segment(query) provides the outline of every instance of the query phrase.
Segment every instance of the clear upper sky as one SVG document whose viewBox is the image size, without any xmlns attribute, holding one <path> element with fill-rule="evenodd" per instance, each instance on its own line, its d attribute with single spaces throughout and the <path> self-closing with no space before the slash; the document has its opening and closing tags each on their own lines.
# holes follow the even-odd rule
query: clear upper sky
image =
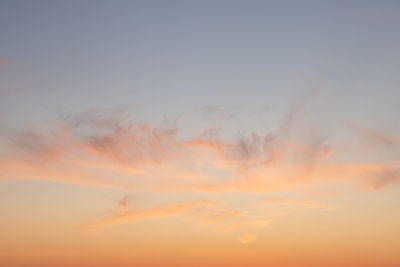
<svg viewBox="0 0 400 267">
<path fill-rule="evenodd" d="M 385 110 L 379 110 L 369 116 L 384 116 L 400 97 L 398 87 L 399 82 L 400 6 L 399 1 L 308 1 L 303 3 L 291 1 L 47 1 L 2 1 L 0 12 L 1 57 L 15 62 L 14 66 L 2 66 L 0 74 L 3 87 L 15 88 L 15 92 L 1 105 L 16 119 L 22 119 L 50 108 L 66 108 L 69 112 L 96 107 L 135 106 L 146 116 L 176 116 L 193 108 L 206 105 L 273 106 L 285 109 L 317 82 L 327 93 L 331 104 L 349 113 L 363 113 L 383 105 Z"/>
</svg>

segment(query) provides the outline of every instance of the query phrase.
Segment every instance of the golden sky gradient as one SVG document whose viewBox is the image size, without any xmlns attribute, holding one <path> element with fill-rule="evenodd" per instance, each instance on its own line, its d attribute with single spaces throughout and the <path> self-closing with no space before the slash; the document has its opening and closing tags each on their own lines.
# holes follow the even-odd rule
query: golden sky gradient
<svg viewBox="0 0 400 267">
<path fill-rule="evenodd" d="M 400 267 L 400 91 L 399 86 L 400 6 L 398 1 L 296 2 L 292 1 L 11 1 L 0 1 L 0 104 L 0 267 L 106 266 L 169 267 L 203 266 L 212 267 Z"/>
</svg>

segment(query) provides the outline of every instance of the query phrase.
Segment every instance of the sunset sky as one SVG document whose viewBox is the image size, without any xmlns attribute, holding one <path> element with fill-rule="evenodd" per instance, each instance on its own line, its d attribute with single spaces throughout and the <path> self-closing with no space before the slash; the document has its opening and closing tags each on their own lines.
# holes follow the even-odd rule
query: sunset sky
<svg viewBox="0 0 400 267">
<path fill-rule="evenodd" d="M 176 1 L 172 0 L 154 1 L 16 1 L 0 0 L 0 267 L 94 266 L 183 267 L 190 266 L 225 267 L 337 267 L 400 267 L 400 1 L 217 1 Z"/>
</svg>

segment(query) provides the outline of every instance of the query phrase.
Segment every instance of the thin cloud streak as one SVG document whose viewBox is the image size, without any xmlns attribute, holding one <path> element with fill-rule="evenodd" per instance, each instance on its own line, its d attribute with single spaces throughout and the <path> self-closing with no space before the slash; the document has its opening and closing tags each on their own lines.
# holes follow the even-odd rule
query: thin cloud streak
<svg viewBox="0 0 400 267">
<path fill-rule="evenodd" d="M 349 128 L 353 130 L 368 140 L 379 144 L 392 145 L 400 145 L 400 137 L 395 136 L 384 133 L 380 131 L 365 128 L 350 122 L 345 122 L 344 125 Z"/>
<path fill-rule="evenodd" d="M 91 226 L 98 227 L 113 226 L 123 224 L 130 223 L 142 220 L 153 219 L 159 219 L 167 217 L 175 216 L 180 215 L 186 212 L 205 206 L 210 205 L 214 203 L 213 201 L 205 200 L 199 200 L 197 201 L 191 201 L 169 204 L 141 210 L 129 213 L 125 213 L 107 218 L 91 225 Z"/>
<path fill-rule="evenodd" d="M 127 204 L 128 198 L 125 196 L 117 202 L 118 213 L 109 217 L 90 224 L 88 225 L 90 229 L 98 231 L 106 227 L 111 227 L 125 224 L 129 224 L 145 220 L 158 220 L 171 217 L 180 217 L 192 223 L 197 228 L 207 229 L 218 232 L 232 232 L 255 231 L 268 225 L 271 221 L 273 217 L 259 216 L 250 215 L 245 212 L 223 207 L 221 201 L 209 200 L 182 201 L 169 204 L 165 204 L 154 207 L 146 208 L 140 208 L 136 207 L 136 211 L 127 212 L 128 205 Z M 251 240 L 241 243 L 250 243 L 257 237 L 253 234 Z"/>
<path fill-rule="evenodd" d="M 254 242 L 256 240 L 256 236 L 254 235 L 242 235 L 244 236 L 239 236 L 238 239 L 239 242 L 243 244 L 246 244 Z"/>
<path fill-rule="evenodd" d="M 301 210 L 308 209 L 331 210 L 335 210 L 340 208 L 339 206 L 335 205 L 324 204 L 313 201 L 307 200 L 296 200 L 284 199 L 268 197 L 264 199 L 266 200 L 268 204 L 272 204 L 291 209 L 297 209 Z"/>
</svg>

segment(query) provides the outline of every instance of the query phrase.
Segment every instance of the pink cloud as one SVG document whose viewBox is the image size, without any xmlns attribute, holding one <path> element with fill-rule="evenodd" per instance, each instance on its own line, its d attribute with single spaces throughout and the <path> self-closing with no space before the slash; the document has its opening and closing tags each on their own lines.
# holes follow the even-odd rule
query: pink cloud
<svg viewBox="0 0 400 267">
<path fill-rule="evenodd" d="M 130 223 L 142 220 L 157 219 L 161 219 L 167 217 L 176 216 L 201 207 L 213 204 L 213 201 L 203 200 L 199 200 L 197 201 L 189 201 L 170 204 L 163 205 L 151 208 L 144 209 L 128 213 L 123 213 L 119 215 L 113 216 L 92 224 L 92 226 L 99 227 L 110 226 L 122 224 Z"/>
<path fill-rule="evenodd" d="M 344 125 L 351 129 L 355 131 L 362 136 L 370 141 L 380 144 L 393 145 L 399 145 L 400 143 L 400 137 L 395 136 L 381 132 L 376 130 L 364 128 L 353 123 L 346 122 Z"/>
<path fill-rule="evenodd" d="M 367 180 L 367 186 L 374 190 L 378 190 L 386 187 L 398 185 L 400 184 L 400 168 L 396 167 L 398 168 L 383 168 L 380 170 L 371 173 L 369 177 L 365 180 Z"/>
<path fill-rule="evenodd" d="M 84 184 L 153 190 L 212 192 L 241 191 L 256 192 L 266 192 L 280 190 L 293 190 L 302 186 L 312 186 L 320 184 L 339 183 L 357 184 L 361 177 L 366 177 L 381 167 L 394 167 L 395 163 L 387 166 L 383 163 L 328 162 L 327 159 L 336 151 L 334 146 L 328 143 L 327 139 L 317 135 L 307 126 L 304 130 L 306 138 L 296 135 L 296 129 L 301 127 L 304 106 L 316 94 L 312 92 L 301 100 L 297 106 L 287 115 L 277 133 L 268 133 L 261 135 L 256 133 L 244 134 L 233 140 L 222 139 L 215 128 L 198 136 L 182 138 L 178 134 L 179 128 L 175 125 L 157 126 L 146 123 L 139 124 L 132 121 L 127 111 L 123 109 L 95 109 L 76 115 L 62 115 L 52 123 L 23 130 L 13 130 L 1 126 L 0 139 L 5 145 L 0 155 L 7 164 L 2 164 L 0 170 L 7 179 L 29 177 L 78 183 L 81 179 Z M 369 137 L 387 143 L 397 143 L 397 138 L 368 131 L 361 131 Z M 379 179 L 375 188 L 384 188 L 379 184 L 396 185 L 396 179 Z"/>
<path fill-rule="evenodd" d="M 16 65 L 16 62 L 13 60 L 5 58 L 0 58 L 0 67 L 11 67 Z"/>
</svg>

